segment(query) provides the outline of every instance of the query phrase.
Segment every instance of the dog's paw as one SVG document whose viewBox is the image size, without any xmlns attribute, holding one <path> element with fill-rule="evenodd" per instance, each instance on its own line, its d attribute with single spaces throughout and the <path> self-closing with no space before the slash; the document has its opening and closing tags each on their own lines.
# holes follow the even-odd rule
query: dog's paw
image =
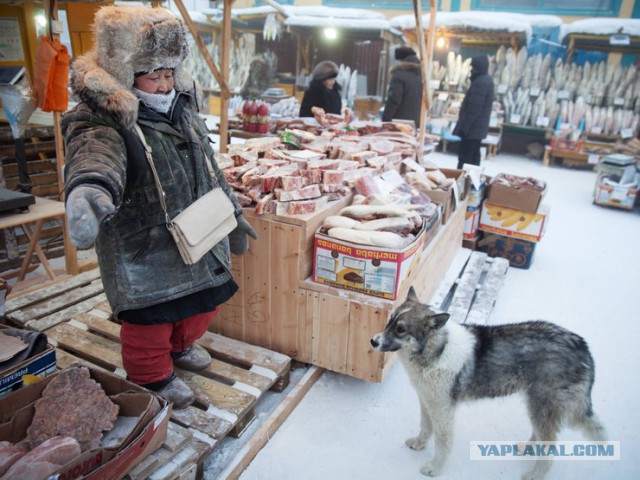
<svg viewBox="0 0 640 480">
<path fill-rule="evenodd" d="M 425 448 L 426 444 L 426 440 L 420 437 L 413 437 L 406 440 L 405 443 L 408 447 L 414 450 L 422 450 Z"/>
<path fill-rule="evenodd" d="M 434 463 L 431 462 L 424 464 L 420 471 L 422 474 L 427 476 L 434 477 L 440 475 L 441 471 L 441 467 L 437 467 Z"/>
</svg>

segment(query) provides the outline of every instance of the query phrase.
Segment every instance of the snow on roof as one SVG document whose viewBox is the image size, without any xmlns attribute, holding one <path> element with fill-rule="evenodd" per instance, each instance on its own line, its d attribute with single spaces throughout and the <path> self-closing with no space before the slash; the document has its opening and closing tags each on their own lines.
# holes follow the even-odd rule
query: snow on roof
<svg viewBox="0 0 640 480">
<path fill-rule="evenodd" d="M 355 30 L 390 30 L 390 25 L 387 20 L 332 17 L 300 16 L 296 15 L 286 19 L 284 23 L 288 26 L 310 27 L 319 26 L 327 26 L 342 28 L 347 28 Z"/>
<path fill-rule="evenodd" d="M 322 6 L 298 6 L 282 5 L 283 9 L 289 17 L 297 16 L 308 17 L 329 17 L 346 19 L 348 18 L 355 19 L 386 20 L 385 15 L 381 13 L 363 9 L 330 7 Z M 267 14 L 277 12 L 272 6 L 258 6 L 260 7 L 242 8 L 232 8 L 232 16 L 245 16 Z M 209 13 L 207 9 L 204 13 Z"/>
<path fill-rule="evenodd" d="M 600 18 L 595 18 L 580 20 L 562 26 L 560 34 L 560 42 L 569 34 L 574 33 L 598 35 L 612 35 L 618 33 L 622 33 L 634 36 L 640 36 L 640 19 L 625 19 L 609 17 L 604 17 Z"/>
<path fill-rule="evenodd" d="M 514 14 L 510 14 L 502 15 L 502 12 L 491 12 L 466 11 L 462 12 L 440 12 L 436 14 L 436 26 L 453 28 L 458 27 L 488 31 L 504 31 L 518 33 L 524 33 L 527 39 L 530 38 L 532 29 L 531 23 L 515 18 Z M 414 29 L 416 24 L 414 15 L 402 15 L 391 19 L 390 23 L 392 27 L 404 29 Z M 429 24 L 430 14 L 427 13 L 422 15 L 423 28 L 427 28 Z"/>
</svg>

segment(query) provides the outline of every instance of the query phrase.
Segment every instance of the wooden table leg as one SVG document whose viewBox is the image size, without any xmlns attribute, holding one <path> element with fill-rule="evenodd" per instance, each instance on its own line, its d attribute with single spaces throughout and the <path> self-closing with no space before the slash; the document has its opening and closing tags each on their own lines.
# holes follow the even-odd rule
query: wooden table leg
<svg viewBox="0 0 640 480">
<path fill-rule="evenodd" d="M 35 224 L 35 229 L 33 232 L 28 224 L 21 224 L 22 228 L 30 241 L 25 258 L 23 261 L 20 272 L 18 277 L 18 281 L 22 281 L 25 276 L 33 254 L 35 252 L 42 264 L 51 280 L 53 280 L 57 277 L 53 269 L 52 269 L 44 252 L 38 243 L 44 222 L 44 220 L 38 220 Z"/>
</svg>

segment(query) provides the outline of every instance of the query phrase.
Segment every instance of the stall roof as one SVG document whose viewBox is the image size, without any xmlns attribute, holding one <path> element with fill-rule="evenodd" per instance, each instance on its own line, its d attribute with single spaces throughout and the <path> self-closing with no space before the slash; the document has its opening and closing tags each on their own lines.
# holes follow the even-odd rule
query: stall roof
<svg viewBox="0 0 640 480">
<path fill-rule="evenodd" d="M 392 28 L 385 16 L 381 13 L 363 9 L 316 6 L 297 6 L 281 5 L 285 16 L 284 25 L 290 27 L 304 27 L 311 28 L 331 26 L 354 30 L 389 31 L 398 35 L 402 33 Z M 247 8 L 235 8 L 230 11 L 234 28 L 258 31 L 262 30 L 266 16 L 273 13 L 279 13 L 276 9 L 270 6 L 262 6 Z M 205 9 L 201 13 L 208 18 L 210 22 L 216 23 L 221 20 L 222 14 L 220 9 Z"/>
<path fill-rule="evenodd" d="M 464 32 L 473 31 L 496 32 L 505 32 L 523 34 L 527 40 L 531 37 L 532 28 L 531 23 L 524 20 L 525 15 L 522 15 L 523 19 L 520 20 L 516 18 L 515 14 L 510 14 L 502 15 L 501 12 L 489 12 L 465 11 L 463 12 L 438 12 L 435 21 L 436 28 L 446 29 L 450 31 L 457 31 Z M 414 30 L 416 27 L 415 15 L 403 15 L 392 18 L 390 21 L 391 26 L 397 28 L 404 30 Z M 426 13 L 422 17 L 423 28 L 429 25 L 430 14 Z"/>
<path fill-rule="evenodd" d="M 607 36 L 620 33 L 626 34 L 632 36 L 640 36 L 640 19 L 627 19 L 603 17 L 604 18 L 595 18 L 580 20 L 562 26 L 560 34 L 560 41 L 565 40 L 568 35 L 573 34 L 598 35 Z"/>
</svg>

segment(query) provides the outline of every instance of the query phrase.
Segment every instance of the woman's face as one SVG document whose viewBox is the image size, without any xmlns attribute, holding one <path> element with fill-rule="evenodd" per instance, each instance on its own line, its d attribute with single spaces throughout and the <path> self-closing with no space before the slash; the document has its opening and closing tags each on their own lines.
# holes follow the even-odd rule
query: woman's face
<svg viewBox="0 0 640 480">
<path fill-rule="evenodd" d="M 334 77 L 335 78 L 330 78 L 323 81 L 323 85 L 328 89 L 333 89 L 334 86 L 336 82 L 336 78 Z"/>
<path fill-rule="evenodd" d="M 173 89 L 174 86 L 173 69 L 162 69 L 150 73 L 137 76 L 134 81 L 134 87 L 146 93 L 155 94 L 169 94 Z"/>
</svg>

